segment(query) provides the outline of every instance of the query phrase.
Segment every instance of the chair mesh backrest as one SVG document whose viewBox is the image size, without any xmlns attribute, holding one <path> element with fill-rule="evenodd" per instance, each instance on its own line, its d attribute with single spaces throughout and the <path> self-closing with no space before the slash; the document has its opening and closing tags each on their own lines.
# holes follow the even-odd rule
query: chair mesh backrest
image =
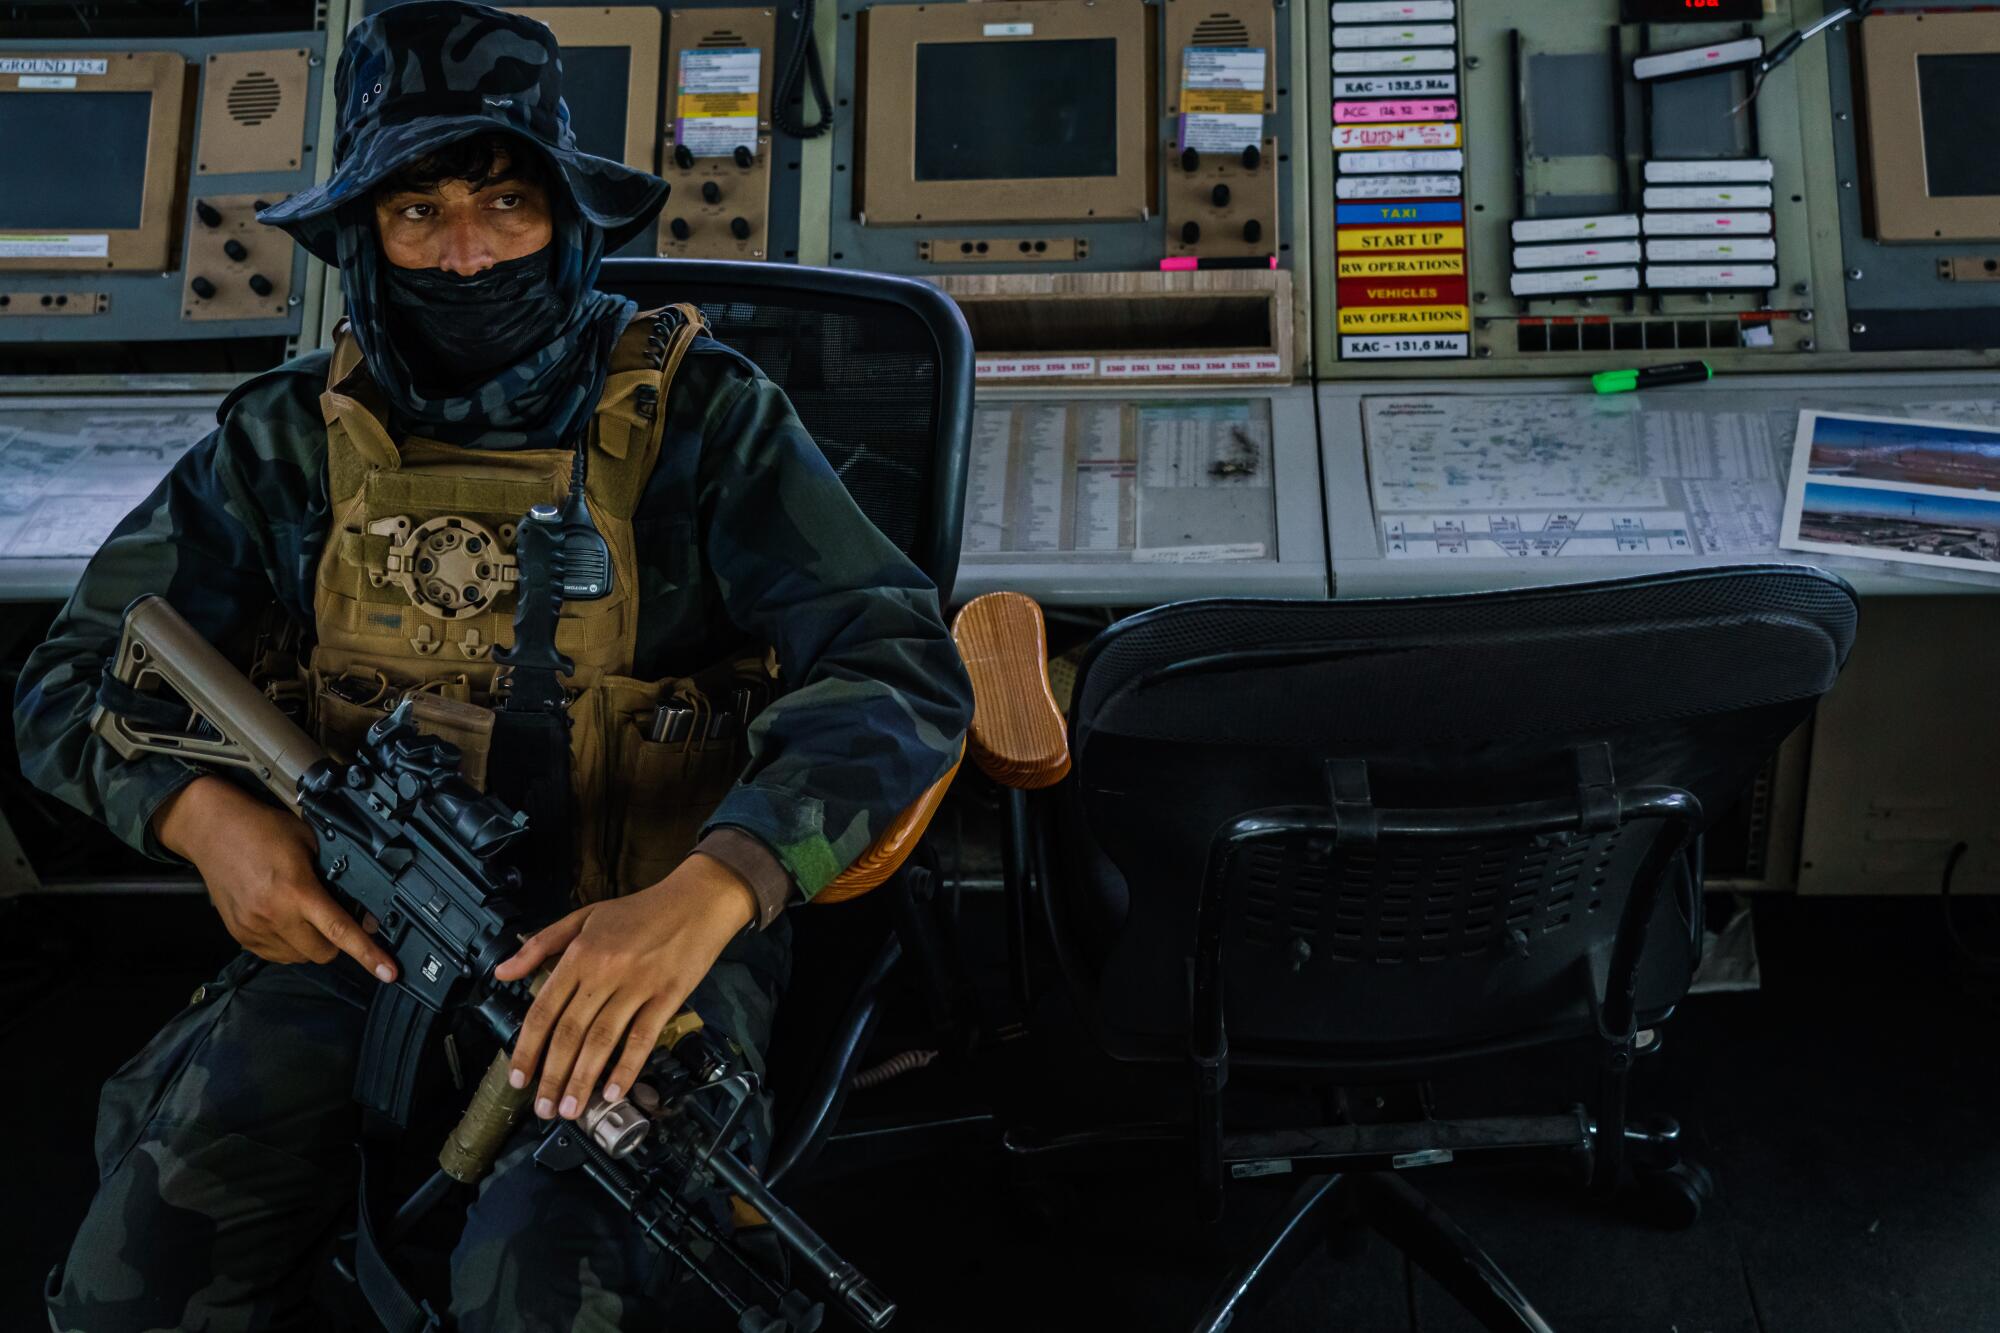
<svg viewBox="0 0 2000 1333">
<path fill-rule="evenodd" d="M 1292 846 L 1273 840 L 1252 845 L 1239 871 L 1237 903 L 1245 949 L 1283 951 L 1305 937 L 1335 962 L 1426 965 L 1488 954 L 1515 932 L 1531 938 L 1554 934 L 1602 909 L 1626 828 L 1587 836 L 1486 841 L 1430 841 L 1336 849 L 1329 838 L 1300 838 Z"/>
<path fill-rule="evenodd" d="M 800 419 L 870 521 L 947 592 L 956 566 L 959 510 L 938 502 L 941 474 L 952 469 L 952 450 L 962 454 L 967 441 L 950 437 L 964 428 L 947 419 L 955 387 L 952 349 L 941 345 L 938 315 L 907 301 L 905 283 L 883 279 L 871 295 L 867 275 L 828 275 L 787 265 L 714 265 L 658 261 L 608 262 L 602 287 L 631 296 L 645 306 L 687 301 L 701 308 L 714 338 L 751 359 L 785 391 Z"/>
<path fill-rule="evenodd" d="M 1617 786 L 1680 786 L 1717 815 L 1835 679 L 1853 641 L 1856 602 L 1844 582 L 1807 568 L 1759 567 L 1525 591 L 1435 598 L 1295 602 L 1222 600 L 1169 605 L 1112 626 L 1093 645 L 1081 667 L 1070 718 L 1075 770 L 1059 807 L 1075 895 L 1060 917 L 1108 1046 L 1121 1055 L 1173 1049 L 1185 1022 L 1195 899 L 1214 836 L 1232 820 L 1269 807 L 1328 808 L 1328 760 L 1362 761 L 1376 806 L 1463 810 L 1576 798 L 1578 747 L 1608 746 Z M 1251 842 L 1235 860 L 1225 892 L 1224 938 L 1231 1045 L 1243 1053 L 1490 1039 L 1551 1023 L 1579 999 L 1579 962 L 1608 949 L 1627 895 L 1660 825 L 1644 821 L 1590 834 L 1579 829 L 1490 839 L 1390 839 L 1358 845 L 1303 831 Z M 1656 915 L 1656 939 L 1672 940 L 1671 920 Z"/>
</svg>

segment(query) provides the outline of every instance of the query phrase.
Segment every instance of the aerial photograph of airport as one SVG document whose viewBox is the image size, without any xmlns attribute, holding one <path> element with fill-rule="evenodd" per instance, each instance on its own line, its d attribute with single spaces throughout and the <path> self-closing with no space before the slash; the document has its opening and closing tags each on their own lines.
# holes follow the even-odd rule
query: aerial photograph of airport
<svg viewBox="0 0 2000 1333">
<path fill-rule="evenodd" d="M 1864 548 L 1880 553 L 1982 563 L 2000 563 L 2000 499 L 1860 487 L 1810 481 L 1805 487 L 1797 534 L 1801 542 Z"/>
<path fill-rule="evenodd" d="M 2000 432 L 1904 420 L 1846 416 L 1814 415 L 1809 468 L 1812 476 L 1835 476 L 1972 490 L 2000 491 Z"/>
</svg>

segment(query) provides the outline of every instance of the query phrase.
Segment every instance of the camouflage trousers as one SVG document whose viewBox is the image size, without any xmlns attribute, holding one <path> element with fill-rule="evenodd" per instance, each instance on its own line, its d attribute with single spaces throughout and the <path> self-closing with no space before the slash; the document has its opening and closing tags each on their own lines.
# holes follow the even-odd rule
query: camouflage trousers
<svg viewBox="0 0 2000 1333">
<path fill-rule="evenodd" d="M 278 966 L 245 954 L 233 961 L 102 1089 L 95 1145 L 100 1184 L 49 1304 L 53 1327 L 65 1333 L 237 1332 L 320 1328 L 313 1300 L 336 1233 L 351 1225 L 360 1117 L 351 1096 L 367 1005 L 376 983 L 345 957 L 328 966 Z M 524 1131 L 481 1184 L 451 1259 L 450 1314 L 457 1332 L 593 1333 L 665 1327 L 664 1307 L 684 1276 L 581 1171 L 555 1172 L 531 1160 L 536 1137 Z M 734 942 L 689 1001 L 705 1022 L 735 1038 L 761 1076 L 775 1003 L 789 969 L 789 924 L 782 916 L 769 930 Z M 761 1165 L 770 1145 L 770 1109 L 763 1097 L 744 1149 Z"/>
</svg>

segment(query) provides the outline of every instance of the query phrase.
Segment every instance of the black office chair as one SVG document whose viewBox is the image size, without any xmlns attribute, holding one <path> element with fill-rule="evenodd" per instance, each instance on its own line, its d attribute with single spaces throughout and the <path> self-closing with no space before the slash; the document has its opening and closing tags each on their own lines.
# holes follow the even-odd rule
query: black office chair
<svg viewBox="0 0 2000 1333">
<path fill-rule="evenodd" d="M 793 265 L 688 260 L 607 260 L 598 285 L 649 307 L 687 301 L 700 307 L 715 338 L 753 360 L 782 389 L 864 513 L 937 585 L 941 606 L 950 602 L 959 561 L 974 385 L 973 349 L 969 330 L 957 307 L 935 287 L 907 278 Z M 940 959 L 946 945 L 925 905 L 935 882 L 928 856 L 920 856 L 875 894 L 888 902 L 896 924 L 861 973 L 839 1024 L 779 1044 L 825 1052 L 807 1081 L 778 1079 L 780 1127 L 766 1175 L 774 1185 L 816 1157 L 837 1120 L 853 1069 L 878 1021 L 880 989 L 907 950 L 918 957 L 928 989 L 940 993 L 951 984 Z M 933 1008 L 948 1009 L 952 1000 L 943 993 L 933 995 Z"/>
<path fill-rule="evenodd" d="M 1116 1059 L 1182 1065 L 1192 1104 L 1188 1124 L 1009 1137 L 1016 1164 L 1029 1173 L 1150 1138 L 1186 1152 L 1203 1215 L 1219 1216 L 1227 1179 L 1285 1173 L 1306 1181 L 1250 1259 L 1223 1283 L 1196 1327 L 1220 1330 L 1302 1254 L 1320 1219 L 1358 1212 L 1442 1281 L 1491 1330 L 1547 1327 L 1485 1253 L 1406 1184 L 1405 1169 L 1548 1153 L 1583 1161 L 1601 1188 L 1636 1169 L 1684 1197 L 1683 1221 L 1699 1211 L 1700 1177 L 1678 1159 L 1676 1126 L 1662 1118 L 1634 1128 L 1625 1109 L 1627 1077 L 1642 1040 L 1686 994 L 1699 949 L 1698 835 L 1833 684 L 1853 641 L 1857 603 L 1844 581 L 1809 568 L 1738 568 L 1503 593 L 1344 602 L 1198 601 L 1163 607 L 1114 624 L 1090 645 L 1074 685 L 1071 779 L 1036 803 L 1041 918 L 1066 983 L 1096 1041 Z M 1546 1115 L 1232 1130 L 1224 1092 L 1237 1071 L 1344 1085 L 1427 1080 L 1483 1056 L 1579 1038 L 1596 1040 L 1601 1072 L 1593 1103 Z"/>
<path fill-rule="evenodd" d="M 611 259 L 604 262 L 598 287 L 637 300 L 642 309 L 685 301 L 699 306 L 715 338 L 753 360 L 784 392 L 864 513 L 938 586 L 941 604 L 949 604 L 958 569 L 974 384 L 973 350 L 969 329 L 955 304 L 932 285 L 901 277 L 793 265 L 719 261 Z"/>
</svg>

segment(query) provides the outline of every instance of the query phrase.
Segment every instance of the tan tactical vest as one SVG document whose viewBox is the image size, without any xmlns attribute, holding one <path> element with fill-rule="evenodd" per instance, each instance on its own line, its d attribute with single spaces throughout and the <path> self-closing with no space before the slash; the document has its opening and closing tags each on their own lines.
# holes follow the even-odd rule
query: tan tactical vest
<svg viewBox="0 0 2000 1333">
<path fill-rule="evenodd" d="M 412 436 L 396 442 L 385 428 L 386 408 L 351 333 L 342 327 L 321 402 L 328 435 L 329 535 L 314 587 L 317 641 L 307 667 L 310 708 L 318 736 L 337 759 L 348 760 L 365 729 L 407 695 L 421 729 L 459 744 L 468 778 L 483 786 L 495 704 L 505 695 L 506 672 L 493 661 L 493 648 L 512 643 L 515 523 L 535 504 L 560 505 L 570 490 L 573 450 L 487 451 Z M 740 768 L 741 731 L 770 688 L 755 662 L 726 663 L 695 678 L 644 680 L 633 677 L 640 579 L 631 518 L 659 454 L 671 381 L 703 322 L 691 306 L 641 314 L 620 339 L 588 438 L 585 503 L 611 551 L 612 591 L 600 600 L 563 603 L 555 643 L 575 663 L 569 706 L 577 896 L 585 902 L 649 886 L 680 862 Z"/>
</svg>

